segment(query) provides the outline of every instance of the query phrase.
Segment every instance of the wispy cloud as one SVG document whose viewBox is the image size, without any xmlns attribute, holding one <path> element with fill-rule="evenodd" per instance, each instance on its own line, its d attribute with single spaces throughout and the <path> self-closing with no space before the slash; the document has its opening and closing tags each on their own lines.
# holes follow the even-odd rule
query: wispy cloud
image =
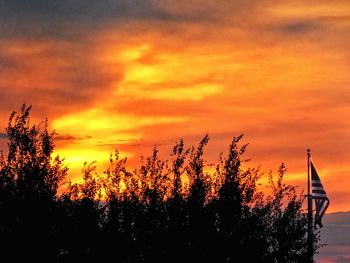
<svg viewBox="0 0 350 263">
<path fill-rule="evenodd" d="M 72 141 L 80 140 L 84 139 L 80 137 L 76 137 L 70 134 L 58 134 L 54 136 L 54 140 L 57 141 Z"/>
</svg>

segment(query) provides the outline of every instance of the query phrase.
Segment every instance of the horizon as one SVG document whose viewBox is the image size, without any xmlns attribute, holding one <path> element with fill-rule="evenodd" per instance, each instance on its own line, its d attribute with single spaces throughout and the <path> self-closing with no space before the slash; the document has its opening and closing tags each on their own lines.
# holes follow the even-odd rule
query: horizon
<svg viewBox="0 0 350 263">
<path fill-rule="evenodd" d="M 205 152 L 209 162 L 216 162 L 220 152 L 225 152 L 233 136 L 244 134 L 243 143 L 250 143 L 245 157 L 252 159 L 248 166 L 255 167 L 260 166 L 263 172 L 276 171 L 283 161 L 287 167 L 286 181 L 306 190 L 306 149 L 310 148 L 315 166 L 331 202 L 326 213 L 350 210 L 349 196 L 350 124 L 346 121 L 349 114 L 349 55 L 350 3 L 346 1 L 331 2 L 319 0 L 308 3 L 301 1 L 223 1 L 219 4 L 215 1 L 160 1 L 156 0 L 138 1 L 62 1 L 54 4 L 39 0 L 28 2 L 17 0 L 0 0 L 1 8 L 0 44 L 3 48 L 0 54 L 0 97 L 3 102 L 0 106 L 0 150 L 6 150 L 5 127 L 10 113 L 25 103 L 33 106 L 33 123 L 49 118 L 49 128 L 57 131 L 55 152 L 66 159 L 72 180 L 79 180 L 83 163 L 96 160 L 101 168 L 107 163 L 109 155 L 118 147 L 122 156 L 127 156 L 132 166 L 139 162 L 140 155 L 148 155 L 157 144 L 162 157 L 167 156 L 172 145 L 182 137 L 188 146 L 196 145 L 207 132 L 211 138 Z"/>
</svg>

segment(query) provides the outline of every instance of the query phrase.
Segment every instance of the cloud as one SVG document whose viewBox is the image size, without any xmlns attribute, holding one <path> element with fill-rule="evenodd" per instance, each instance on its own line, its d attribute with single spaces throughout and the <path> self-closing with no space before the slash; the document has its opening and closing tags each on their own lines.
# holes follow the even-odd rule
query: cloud
<svg viewBox="0 0 350 263">
<path fill-rule="evenodd" d="M 188 47 L 195 47 L 200 43 L 210 51 L 213 46 L 207 43 L 220 44 L 233 41 L 237 50 L 242 46 L 250 47 L 252 43 L 242 40 L 242 31 L 255 36 L 256 41 L 275 38 L 276 33 L 269 30 L 259 17 L 257 11 L 267 21 L 274 20 L 265 10 L 271 5 L 264 1 L 223 1 L 220 5 L 213 1 L 191 1 L 95 1 L 89 0 L 67 1 L 47 1 L 1 0 L 0 5 L 0 22 L 3 52 L 0 56 L 1 82 L 0 97 L 6 104 L 0 107 L 7 108 L 26 103 L 36 105 L 39 111 L 48 110 L 49 117 L 61 115 L 70 111 L 74 107 L 75 111 L 94 105 L 97 101 L 104 98 L 101 94 L 109 93 L 118 88 L 121 80 L 133 74 L 126 75 L 125 65 L 114 60 L 113 65 L 102 60 L 105 42 L 111 46 L 134 38 L 140 41 L 150 41 L 155 45 L 154 49 L 140 57 L 131 67 L 140 77 L 140 82 L 145 82 L 148 76 L 152 81 L 153 75 L 147 76 L 141 74 L 147 65 L 154 70 L 162 68 L 165 75 L 159 76 L 168 78 L 174 75 L 193 77 L 189 80 L 174 82 L 170 84 L 165 82 L 154 83 L 147 86 L 137 84 L 126 88 L 127 94 L 155 100 L 176 98 L 180 100 L 187 99 L 199 100 L 222 91 L 222 85 L 216 80 L 199 82 L 202 74 L 212 75 L 213 68 L 204 55 L 195 53 L 191 56 L 182 56 L 177 43 L 172 49 L 178 49 L 174 56 L 165 58 L 169 65 L 164 62 L 158 55 L 162 46 L 182 39 L 187 42 Z M 280 37 L 308 34 L 319 27 L 312 20 L 294 20 L 290 22 L 282 20 L 278 25 Z M 226 56 L 226 63 L 232 63 L 229 54 L 222 51 L 222 57 L 210 62 L 215 63 L 219 74 L 223 71 L 220 66 Z M 118 37 L 113 41 L 103 34 L 113 34 Z M 11 41 L 12 37 L 26 39 L 22 41 Z M 202 23 L 213 24 L 204 27 Z M 203 68 L 196 73 L 194 69 Z M 197 59 L 200 55 L 205 59 Z M 181 69 L 176 63 L 183 65 Z M 193 85 L 198 88 L 192 90 Z"/>
<path fill-rule="evenodd" d="M 25 1 L 27 0 L 0 0 L 0 30 L 1 34 L 0 38 L 8 38 L 29 37 L 44 38 L 63 39 L 73 41 L 78 37 L 82 37 L 87 32 L 94 32 L 99 30 L 104 27 L 112 25 L 114 29 L 123 24 L 135 21 L 141 23 L 148 21 L 154 21 L 175 23 L 208 22 L 213 16 L 210 9 L 204 9 L 199 12 L 193 12 L 187 13 L 179 12 L 157 1 L 149 0 L 102 0 L 98 1 L 92 0 L 55 0 L 51 1 L 39 0 Z"/>
<path fill-rule="evenodd" d="M 131 0 L 127 1 L 119 0 L 103 0 L 99 1 L 89 0 L 77 0 L 73 1 L 67 0 L 54 0 L 50 2 L 43 0 L 34 0 L 30 1 L 22 0 L 1 0 L 0 4 L 2 4 L 2 15 L 11 15 L 15 14 L 19 17 L 28 17 L 28 16 L 49 18 L 47 17 L 71 20 L 99 20 L 108 19 L 112 17 L 116 19 L 122 17 L 139 18 L 145 17 L 154 18 L 163 17 L 163 14 L 152 1 L 148 0 L 138 1 L 140 0 Z"/>
<path fill-rule="evenodd" d="M 54 136 L 54 140 L 57 141 L 73 141 L 80 140 L 83 138 L 72 136 L 74 135 L 66 134 L 58 134 Z"/>
<path fill-rule="evenodd" d="M 8 135 L 5 133 L 0 133 L 0 140 L 4 139 L 8 139 Z"/>
<path fill-rule="evenodd" d="M 304 21 L 300 20 L 302 21 L 295 21 L 286 23 L 279 26 L 281 30 L 284 34 L 292 34 L 290 35 L 299 34 L 304 34 L 312 32 L 318 30 L 322 29 L 320 23 L 316 23 L 315 21 Z"/>
<path fill-rule="evenodd" d="M 77 110 L 88 105 L 101 98 L 105 92 L 112 90 L 122 77 L 122 71 L 115 65 L 108 64 L 100 60 L 96 53 L 100 51 L 95 47 L 85 43 L 70 43 L 51 41 L 33 41 L 6 41 L 2 43 L 3 51 L 0 58 L 0 97 L 3 102 L 0 108 L 9 108 L 18 106 L 24 103 L 35 105 L 38 110 L 46 113 L 46 117 L 56 116 L 69 111 L 73 107 Z"/>
<path fill-rule="evenodd" d="M 204 3 L 198 0 L 192 1 L 176 0 L 178 1 L 168 0 L 131 0 L 127 1 L 121 0 L 103 0 L 99 1 L 89 0 L 77 0 L 73 1 L 67 0 L 54 0 L 49 2 L 44 0 L 0 0 L 1 14 L 7 16 L 14 16 L 28 18 L 28 17 L 58 18 L 64 20 L 92 20 L 96 21 L 107 19 L 145 19 L 172 20 L 176 18 L 184 19 L 187 17 L 199 17 L 208 19 L 210 13 L 216 14 L 221 12 L 230 13 L 242 12 L 242 10 L 251 10 L 256 4 L 252 0 L 242 1 L 234 1 L 224 0 L 219 4 L 215 1 L 207 1 Z"/>
<path fill-rule="evenodd" d="M 158 0 L 131 1 L 119 0 L 51 0 L 0 0 L 0 116 L 20 107 L 25 102 L 33 105 L 33 115 L 41 119 L 48 117 L 53 128 L 57 125 L 59 147 L 66 156 L 73 154 L 79 164 L 88 156 L 83 147 L 96 151 L 102 161 L 117 144 L 129 154 L 149 152 L 153 144 L 160 143 L 164 150 L 182 136 L 189 145 L 196 143 L 208 131 L 212 139 L 207 151 L 211 161 L 217 159 L 217 154 L 226 150 L 233 136 L 244 132 L 246 142 L 251 143 L 246 157 L 252 157 L 254 164 L 262 164 L 265 170 L 274 169 L 284 160 L 293 179 L 305 172 L 305 149 L 311 146 L 321 175 L 337 202 L 346 205 L 346 198 L 334 188 L 339 178 L 346 184 L 346 178 L 338 168 L 348 170 L 349 126 L 347 122 L 350 78 L 348 73 L 350 65 L 348 14 L 350 5 L 344 0 L 337 3 L 321 0 L 308 3 L 304 1 L 256 0 L 237 1 L 227 0 L 218 1 Z M 94 138 L 86 138 L 91 133 Z"/>
</svg>

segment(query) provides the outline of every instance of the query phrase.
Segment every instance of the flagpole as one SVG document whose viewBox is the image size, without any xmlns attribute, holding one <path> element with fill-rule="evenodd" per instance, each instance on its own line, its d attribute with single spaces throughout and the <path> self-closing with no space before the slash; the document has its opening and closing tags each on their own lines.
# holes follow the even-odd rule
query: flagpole
<svg viewBox="0 0 350 263">
<path fill-rule="evenodd" d="M 308 179 L 308 223 L 308 253 L 310 262 L 312 263 L 314 262 L 313 257 L 313 224 L 312 205 L 312 196 L 310 193 L 310 185 L 311 187 L 310 180 L 310 158 L 311 152 L 310 154 L 310 149 L 307 149 L 307 155 Z"/>
</svg>

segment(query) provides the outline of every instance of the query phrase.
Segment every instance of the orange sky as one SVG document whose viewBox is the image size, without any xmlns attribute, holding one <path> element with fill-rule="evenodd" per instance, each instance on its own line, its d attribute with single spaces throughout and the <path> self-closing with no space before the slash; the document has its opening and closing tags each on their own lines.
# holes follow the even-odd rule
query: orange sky
<svg viewBox="0 0 350 263">
<path fill-rule="evenodd" d="M 277 1 L 255 0 L 238 1 L 226 0 L 216 1 L 156 0 L 130 1 L 118 0 L 34 1 L 0 0 L 0 124 L 4 127 L 11 111 L 19 109 L 22 103 L 33 104 L 33 120 L 42 120 L 47 116 L 51 128 L 57 130 L 56 150 L 69 164 L 71 178 L 78 179 L 83 162 L 97 160 L 101 168 L 116 147 L 135 164 L 141 154 L 149 154 L 156 144 L 162 155 L 167 157 L 176 139 L 183 138 L 188 145 L 196 144 L 208 132 L 211 139 L 205 155 L 211 161 L 217 160 L 219 153 L 226 151 L 232 137 L 243 133 L 245 142 L 250 143 L 246 156 L 252 158 L 250 166 L 260 166 L 262 171 L 276 170 L 281 162 L 285 162 L 288 169 L 287 180 L 304 188 L 306 180 L 306 149 L 311 148 L 315 165 L 331 200 L 328 212 L 350 209 L 350 181 L 348 177 L 350 173 L 350 86 L 350 1 Z M 6 141 L 3 129 L 0 134 L 0 146 L 4 150 Z"/>
</svg>

